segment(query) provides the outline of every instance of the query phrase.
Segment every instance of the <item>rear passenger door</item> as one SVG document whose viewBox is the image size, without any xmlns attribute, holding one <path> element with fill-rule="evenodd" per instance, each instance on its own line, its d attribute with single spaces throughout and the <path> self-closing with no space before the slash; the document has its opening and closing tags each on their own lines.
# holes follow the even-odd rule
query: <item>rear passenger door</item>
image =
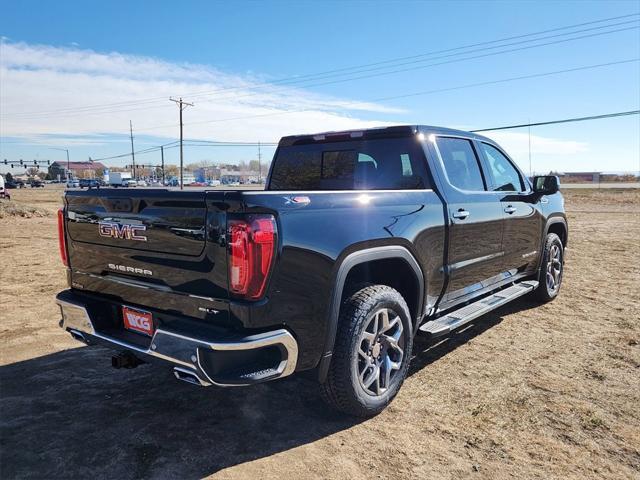
<svg viewBox="0 0 640 480">
<path fill-rule="evenodd" d="M 430 136 L 430 147 L 439 164 L 434 170 L 438 173 L 439 183 L 447 205 L 449 222 L 448 256 L 445 267 L 449 273 L 449 281 L 443 303 L 456 303 L 470 297 L 475 292 L 500 280 L 503 266 L 502 249 L 503 220 L 502 209 L 499 197 L 487 190 L 487 182 L 484 176 L 474 142 L 470 139 L 450 136 Z"/>
<path fill-rule="evenodd" d="M 536 268 L 539 255 L 539 246 L 542 224 L 542 216 L 538 198 L 532 194 L 529 184 L 513 162 L 498 147 L 487 142 L 478 141 L 478 148 L 483 157 L 489 183 L 489 187 L 500 200 L 504 216 L 504 231 L 503 236 L 504 262 L 503 269 L 513 274 L 531 272 Z"/>
</svg>

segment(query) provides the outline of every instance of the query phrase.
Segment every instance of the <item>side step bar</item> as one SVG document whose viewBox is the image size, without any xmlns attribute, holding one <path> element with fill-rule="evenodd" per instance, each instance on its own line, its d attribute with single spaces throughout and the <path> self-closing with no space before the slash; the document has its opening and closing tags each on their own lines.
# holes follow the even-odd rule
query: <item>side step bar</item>
<svg viewBox="0 0 640 480">
<path fill-rule="evenodd" d="M 460 327 L 485 314 L 509 302 L 534 290 L 538 287 L 539 282 L 531 280 L 519 283 L 505 289 L 499 291 L 489 296 L 447 314 L 435 320 L 427 322 L 418 328 L 420 331 L 432 337 L 446 335 L 455 329 Z"/>
</svg>

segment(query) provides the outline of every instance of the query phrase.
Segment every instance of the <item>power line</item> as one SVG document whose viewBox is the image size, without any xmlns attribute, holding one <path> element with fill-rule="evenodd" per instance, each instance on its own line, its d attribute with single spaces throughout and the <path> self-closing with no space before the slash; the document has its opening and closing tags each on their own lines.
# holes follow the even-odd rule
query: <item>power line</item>
<svg viewBox="0 0 640 480">
<path fill-rule="evenodd" d="M 462 85 L 458 86 L 417 92 L 393 96 L 376 98 L 367 102 L 379 102 L 404 98 L 431 94 L 463 89 L 509 82 L 555 75 L 610 66 L 636 62 L 640 62 L 640 57 L 631 59 L 584 66 L 567 69 L 546 72 L 520 76 Z"/>
<path fill-rule="evenodd" d="M 257 147 L 258 145 L 267 146 L 277 146 L 279 142 L 222 142 L 202 140 L 193 140 L 185 139 L 183 145 L 186 147 Z M 134 151 L 136 155 L 146 154 L 179 147 L 179 141 L 175 141 L 141 150 Z M 92 158 L 93 162 L 117 159 L 128 157 L 131 157 L 131 152 L 122 154 L 98 158 Z"/>
<path fill-rule="evenodd" d="M 640 61 L 640 58 L 624 60 L 577 67 L 555 71 L 545 72 L 528 75 L 507 78 L 443 88 L 406 94 L 368 99 L 350 102 L 346 102 L 344 108 L 348 108 L 349 105 L 357 105 L 366 102 L 382 102 L 409 97 L 425 95 L 489 85 L 542 77 L 584 70 L 629 63 Z M 297 113 L 315 110 L 312 108 L 305 108 L 303 109 L 287 110 L 267 113 L 224 118 L 220 119 L 208 120 L 188 123 L 188 125 L 193 125 L 233 121 Z M 147 130 L 167 127 L 167 126 L 142 129 Z M 335 105 L 326 105 L 335 108 Z"/>
<path fill-rule="evenodd" d="M 254 146 L 277 145 L 277 142 L 260 142 L 262 141 L 254 142 L 241 142 L 219 141 L 214 141 L 191 139 L 185 139 L 185 142 L 197 142 L 209 144 L 213 144 L 215 146 Z"/>
<path fill-rule="evenodd" d="M 345 79 L 336 80 L 307 86 L 307 87 L 341 83 L 360 79 L 369 78 L 416 70 L 435 66 L 482 58 L 534 48 L 562 43 L 583 38 L 592 37 L 605 34 L 606 33 L 597 33 L 573 38 L 536 45 L 516 48 L 499 52 L 488 53 L 460 59 L 455 59 L 437 63 L 408 68 L 387 72 L 383 72 L 372 75 L 367 75 Z M 173 125 L 158 125 L 160 126 L 146 127 L 139 130 L 145 131 L 169 128 Z M 192 122 L 187 125 L 191 125 L 213 123 L 227 120 L 209 120 L 205 121 Z M 270 116 L 270 115 L 286 113 L 287 112 L 273 112 L 275 113 L 255 115 L 255 117 Z M 631 27 L 627 28 L 621 29 L 615 31 L 624 31 L 639 28 L 637 27 Z M 254 118 L 252 117 L 236 117 L 231 120 L 249 118 Z M 244 95 L 238 95 L 233 98 L 240 98 Z M 605 32 L 609 34 L 614 32 Z M 247 94 L 246 97 L 252 94 Z M 301 110 L 306 111 L 307 109 Z"/>
<path fill-rule="evenodd" d="M 342 74 L 340 76 L 360 74 L 387 68 L 402 66 L 406 68 L 367 74 L 353 77 L 341 78 L 298 86 L 302 88 L 309 88 L 384 76 L 454 63 L 510 53 L 577 40 L 615 33 L 640 28 L 635 26 L 596 33 L 531 45 L 468 57 L 451 59 L 445 61 L 410 67 L 405 67 L 430 60 L 435 60 L 474 53 L 524 43 L 519 42 L 446 55 L 429 59 L 424 59 L 386 67 L 377 67 L 372 69 L 355 71 Z M 243 98 L 259 95 L 254 89 L 272 87 L 272 84 L 266 84 L 262 87 L 248 87 L 244 89 L 249 92 L 239 95 L 225 96 L 202 101 L 206 103 L 223 100 Z M 144 107 L 121 109 L 108 111 L 90 112 L 84 112 L 88 115 L 97 114 L 109 114 L 151 109 L 160 108 L 164 106 L 148 106 Z M 613 26 L 638 22 L 634 20 L 617 24 L 598 27 L 560 34 L 564 36 L 592 30 L 596 28 L 607 28 Z M 292 81 L 284 88 L 275 88 L 265 92 L 270 94 L 288 91 L 290 85 L 297 82 Z M 559 34 L 525 41 L 526 42 L 533 42 L 558 37 Z M 330 75 L 300 81 L 304 82 L 326 79 L 337 75 Z M 168 127 L 164 126 L 147 127 L 141 130 L 150 130 Z M 73 112 L 66 114 L 74 116 Z M 241 89 L 241 86 L 232 89 Z M 282 85 L 286 82 L 278 82 Z M 225 91 L 221 89 L 216 92 Z"/>
<path fill-rule="evenodd" d="M 549 125 L 584 121 L 595 120 L 640 114 L 640 110 L 634 110 L 632 111 L 621 112 L 583 117 L 578 117 L 566 119 L 532 123 L 513 125 L 490 128 L 471 130 L 474 133 L 512 129 L 537 126 Z"/>
<path fill-rule="evenodd" d="M 489 50 L 554 38 L 605 28 L 633 23 L 637 23 L 639 20 L 634 20 L 615 24 L 591 28 L 568 33 L 543 37 L 535 39 L 516 42 L 457 53 L 453 53 L 425 59 L 410 61 L 389 66 L 377 67 L 365 69 L 361 69 L 344 74 L 324 75 L 306 81 L 324 80 L 328 78 L 359 74 L 421 63 L 427 61 L 437 60 L 456 56 L 482 52 Z M 475 56 L 456 60 L 449 62 L 444 62 L 419 66 L 413 68 L 388 71 L 373 75 L 367 75 L 308 85 L 303 85 L 304 88 L 343 82 L 372 77 L 405 72 L 403 71 L 413 70 L 473 59 L 480 58 Z M 521 49 L 536 48 L 542 46 L 587 38 L 594 36 L 604 35 L 639 28 L 636 26 L 602 32 L 595 34 L 564 39 L 560 41 L 527 46 Z M 208 100 L 209 102 L 224 99 L 234 98 L 239 98 L 256 95 L 256 93 L 230 96 Z M 496 55 L 521 50 L 519 49 L 512 49 L 493 53 Z M 490 56 L 491 54 L 482 56 Z"/>
<path fill-rule="evenodd" d="M 490 128 L 470 130 L 470 132 L 476 133 L 530 127 L 585 121 L 597 120 L 609 118 L 613 118 L 640 114 L 640 110 L 633 110 L 631 111 L 619 112 L 597 115 L 556 120 L 532 123 L 520 124 Z M 273 142 L 240 142 L 236 143 L 228 142 L 213 142 L 201 141 L 205 144 L 193 144 L 185 143 L 185 146 L 214 147 L 243 146 L 241 147 L 254 146 L 274 146 L 279 143 Z M 110 157 L 106 157 L 93 160 L 96 161 L 121 158 L 130 156 L 130 153 Z M 163 148 L 177 148 L 179 145 L 173 145 Z M 159 151 L 162 147 L 155 147 L 155 151 Z M 136 152 L 137 153 L 148 153 L 148 151 Z"/>
<path fill-rule="evenodd" d="M 574 28 L 625 18 L 636 17 L 640 16 L 640 12 L 626 15 L 608 18 L 587 22 L 565 26 L 555 28 L 531 33 L 508 37 L 504 37 L 499 39 L 472 44 L 441 50 L 428 52 L 421 54 L 397 58 L 351 67 L 346 67 L 313 74 L 309 74 L 293 78 L 300 78 L 338 72 L 347 70 L 363 68 L 388 63 L 407 60 L 422 57 L 464 49 L 506 41 L 528 37 Z M 567 35 L 571 34 L 576 32 L 568 32 Z"/>
<path fill-rule="evenodd" d="M 350 75 L 387 68 L 393 68 L 403 65 L 427 61 L 429 56 L 463 50 L 479 46 L 484 46 L 512 40 L 536 36 L 559 31 L 616 20 L 634 17 L 638 17 L 640 13 L 631 14 L 575 24 L 521 35 L 514 36 L 452 48 L 403 57 L 350 67 L 346 67 L 309 74 L 285 78 L 268 83 L 259 84 L 248 87 L 231 87 L 209 91 L 196 92 L 189 95 L 193 97 L 216 94 L 224 91 L 241 90 L 249 90 L 270 87 L 275 84 L 292 84 L 313 81 L 320 79 L 338 76 Z M 60 114 L 77 112 L 90 113 L 89 110 L 150 103 L 158 101 L 165 97 L 153 97 L 146 100 L 77 107 L 45 112 L 25 112 L 13 114 L 13 116 L 26 117 L 34 115 L 41 115 Z M 507 46 L 529 42 L 533 42 L 561 36 L 573 35 L 577 33 L 612 27 L 636 22 L 638 19 L 629 21 L 599 26 L 586 29 L 501 45 L 466 52 L 454 53 L 437 58 L 449 57 L 455 55 L 463 55 L 489 49 L 502 48 Z M 607 34 L 625 30 L 621 29 L 590 35 L 591 36 Z M 95 112 L 99 113 L 117 113 L 121 111 L 130 111 L 138 109 L 128 109 L 109 112 Z M 366 77 L 357 77 L 352 79 L 344 79 L 340 81 L 349 81 Z M 589 37 L 587 36 L 563 40 L 568 41 Z M 381 74 L 397 73 L 405 70 L 386 72 Z M 413 60 L 412 62 L 398 63 L 407 60 Z M 361 70 L 368 67 L 376 67 L 366 70 Z"/>
<path fill-rule="evenodd" d="M 495 52 L 422 65 L 392 70 L 380 71 L 385 69 L 418 64 L 426 61 L 443 59 L 511 46 L 565 36 L 605 28 L 639 22 L 638 19 L 620 23 L 602 26 L 555 35 L 501 45 L 445 55 L 386 66 L 367 69 L 361 69 L 340 74 L 322 75 L 312 78 L 287 82 L 278 82 L 278 84 L 286 84 L 285 88 L 272 88 L 265 93 L 271 94 L 289 91 L 289 86 L 296 83 L 323 80 L 318 83 L 311 83 L 297 86 L 303 88 L 317 87 L 389 75 L 465 61 L 551 45 L 625 31 L 640 28 L 636 26 L 617 29 L 568 38 Z M 252 91 L 260 87 L 245 88 L 249 93 L 219 97 L 200 101 L 206 103 L 257 96 L 262 92 Z M 343 77 L 347 75 L 365 74 L 366 75 L 353 76 L 346 78 L 328 79 L 334 77 Z M 144 130 L 155 129 L 163 127 L 148 127 Z M 421 55 L 433 57 L 434 53 Z M 263 88 L 272 86 L 272 84 L 265 84 Z M 196 97 L 210 94 L 193 95 Z M 136 109 L 143 110 L 149 107 Z M 377 71 L 379 73 L 367 73 Z"/>
<path fill-rule="evenodd" d="M 131 152 L 127 152 L 129 153 L 117 155 L 99 158 L 94 158 L 93 161 L 102 161 L 106 160 L 117 159 L 131 156 Z M 145 149 L 134 152 L 138 155 L 155 152 L 160 150 L 161 146 L 152 147 Z M 175 141 L 177 142 L 173 142 L 166 144 L 162 145 L 162 147 L 167 148 L 172 148 L 170 145 L 177 147 L 177 145 L 172 145 L 179 142 Z"/>
</svg>

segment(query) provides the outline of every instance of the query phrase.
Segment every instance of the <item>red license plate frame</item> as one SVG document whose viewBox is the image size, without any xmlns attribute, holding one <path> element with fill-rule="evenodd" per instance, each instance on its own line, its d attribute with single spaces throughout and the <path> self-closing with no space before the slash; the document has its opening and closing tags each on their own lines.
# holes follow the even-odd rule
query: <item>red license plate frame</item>
<svg viewBox="0 0 640 480">
<path fill-rule="evenodd" d="M 155 326 L 154 326 L 152 313 L 144 310 L 123 305 L 122 310 L 123 321 L 125 329 L 146 335 L 147 336 L 152 337 L 155 331 Z"/>
</svg>

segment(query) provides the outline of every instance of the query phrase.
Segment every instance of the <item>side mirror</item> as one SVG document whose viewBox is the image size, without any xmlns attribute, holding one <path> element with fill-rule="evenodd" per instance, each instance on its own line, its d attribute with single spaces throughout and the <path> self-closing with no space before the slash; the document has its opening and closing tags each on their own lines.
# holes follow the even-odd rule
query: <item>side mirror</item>
<svg viewBox="0 0 640 480">
<path fill-rule="evenodd" d="M 549 176 L 537 176 L 533 177 L 533 192 L 543 195 L 552 195 L 558 192 L 560 187 L 560 182 L 558 176 L 551 175 Z"/>
</svg>

